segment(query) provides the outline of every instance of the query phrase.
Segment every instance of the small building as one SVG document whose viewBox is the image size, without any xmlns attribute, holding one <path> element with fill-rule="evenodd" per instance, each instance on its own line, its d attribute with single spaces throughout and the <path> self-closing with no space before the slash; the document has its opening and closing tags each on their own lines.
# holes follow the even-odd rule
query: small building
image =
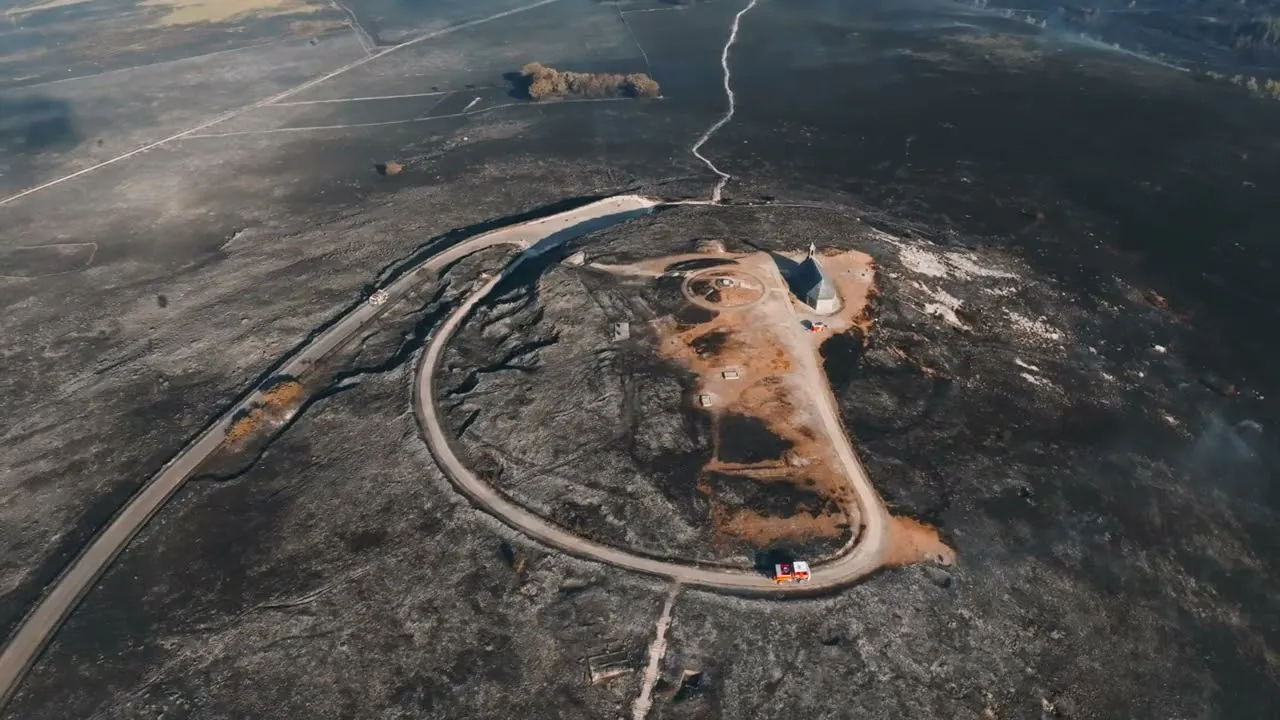
<svg viewBox="0 0 1280 720">
<path fill-rule="evenodd" d="M 620 341 L 630 339 L 630 333 L 629 322 L 625 321 L 613 323 L 613 341 Z"/>
<path fill-rule="evenodd" d="M 817 314 L 831 314 L 837 311 L 839 304 L 838 295 L 834 286 L 817 260 L 815 246 L 811 244 L 806 258 L 790 273 L 789 282 L 795 295 L 812 308 Z"/>
<path fill-rule="evenodd" d="M 588 679 L 591 684 L 599 684 L 634 671 L 634 661 L 632 653 L 622 650 L 623 651 L 609 652 L 588 658 Z"/>
</svg>

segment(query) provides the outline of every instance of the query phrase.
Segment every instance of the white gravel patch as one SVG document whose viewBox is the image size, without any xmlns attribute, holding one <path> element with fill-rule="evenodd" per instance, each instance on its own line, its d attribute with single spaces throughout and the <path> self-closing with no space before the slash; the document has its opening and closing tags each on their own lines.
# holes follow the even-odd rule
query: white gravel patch
<svg viewBox="0 0 1280 720">
<path fill-rule="evenodd" d="M 922 310 L 925 314 L 938 317 L 954 327 L 965 330 L 970 328 L 960 320 L 956 312 L 962 303 L 961 300 L 940 289 L 932 289 L 919 282 L 912 283 L 932 301 L 923 304 Z"/>
<path fill-rule="evenodd" d="M 1014 361 L 1017 366 L 1032 372 L 1041 372 L 1040 368 L 1036 366 L 1029 364 L 1018 358 L 1015 358 Z"/>
<path fill-rule="evenodd" d="M 947 264 L 937 255 L 922 248 L 899 245 L 899 261 L 912 272 L 931 277 L 945 277 L 949 274 Z"/>
<path fill-rule="evenodd" d="M 950 325 L 965 330 L 969 329 L 958 317 L 953 309 L 939 303 L 928 303 L 923 306 L 922 311 L 929 315 L 941 318 Z"/>
<path fill-rule="evenodd" d="M 984 266 L 978 263 L 970 253 L 946 253 L 943 258 L 951 268 L 954 274 L 963 279 L 974 278 L 986 278 L 1009 279 L 1017 277 L 1014 273 Z"/>
<path fill-rule="evenodd" d="M 899 260 L 905 268 L 916 274 L 937 278 L 946 277 L 961 280 L 968 280 L 977 278 L 992 279 L 1011 279 L 1017 277 L 1014 273 L 990 267 L 983 264 L 971 253 L 960 251 L 947 251 L 935 249 L 922 244 L 909 242 L 878 230 L 871 230 L 873 236 L 898 250 Z"/>
<path fill-rule="evenodd" d="M 1045 322 L 1043 318 L 1039 319 L 1031 319 L 1012 311 L 1006 311 L 1014 330 L 1028 339 L 1058 344 L 1064 341 L 1065 337 L 1064 333 Z"/>
</svg>

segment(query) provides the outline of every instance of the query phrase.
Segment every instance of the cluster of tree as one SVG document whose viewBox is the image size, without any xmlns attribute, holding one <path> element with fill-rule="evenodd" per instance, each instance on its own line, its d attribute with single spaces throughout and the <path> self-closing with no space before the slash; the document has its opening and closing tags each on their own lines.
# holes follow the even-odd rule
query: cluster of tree
<svg viewBox="0 0 1280 720">
<path fill-rule="evenodd" d="M 1266 78 L 1261 80 L 1256 77 L 1246 77 L 1241 75 L 1237 75 L 1231 80 L 1237 84 L 1241 85 L 1254 92 L 1266 95 L 1278 100 L 1280 100 L 1280 80 Z"/>
<path fill-rule="evenodd" d="M 228 445 L 233 445 L 256 433 L 262 425 L 265 418 L 265 411 L 260 407 L 254 407 L 247 412 L 237 417 L 226 433 L 224 442 Z"/>
<path fill-rule="evenodd" d="M 660 91 L 658 83 L 644 73 L 625 74 L 562 72 L 535 62 L 526 65 L 521 69 L 528 96 L 535 101 L 566 97 L 601 98 L 622 96 L 626 97 L 649 98 L 657 97 Z"/>
<path fill-rule="evenodd" d="M 263 394 L 263 405 L 272 408 L 285 408 L 297 405 L 303 398 L 305 392 L 304 387 L 299 381 L 292 379 L 285 379 L 277 382 Z"/>
<path fill-rule="evenodd" d="M 228 445 L 235 445 L 258 432 L 266 422 L 278 420 L 288 411 L 298 406 L 305 396 L 305 387 L 298 380 L 291 378 L 284 378 L 278 380 L 263 392 L 263 401 L 238 414 L 227 431 L 224 442 Z"/>
<path fill-rule="evenodd" d="M 1280 49 L 1280 16 L 1262 15 L 1237 24 L 1232 29 L 1234 46 L 1240 50 L 1271 49 Z"/>
<path fill-rule="evenodd" d="M 1267 78 L 1260 78 L 1238 74 L 1230 77 L 1220 73 L 1211 71 L 1207 74 L 1215 79 L 1228 81 L 1238 86 L 1246 88 L 1252 92 L 1280 100 L 1280 80 Z"/>
</svg>

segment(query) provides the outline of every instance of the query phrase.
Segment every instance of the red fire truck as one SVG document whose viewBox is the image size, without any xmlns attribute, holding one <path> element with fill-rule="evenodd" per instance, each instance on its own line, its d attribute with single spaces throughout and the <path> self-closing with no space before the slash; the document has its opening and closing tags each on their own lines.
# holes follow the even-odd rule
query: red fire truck
<svg viewBox="0 0 1280 720">
<path fill-rule="evenodd" d="M 774 579 L 776 583 L 805 582 L 811 580 L 811 572 L 808 563 L 804 561 L 795 561 L 788 563 L 781 563 L 775 564 L 775 570 Z"/>
</svg>

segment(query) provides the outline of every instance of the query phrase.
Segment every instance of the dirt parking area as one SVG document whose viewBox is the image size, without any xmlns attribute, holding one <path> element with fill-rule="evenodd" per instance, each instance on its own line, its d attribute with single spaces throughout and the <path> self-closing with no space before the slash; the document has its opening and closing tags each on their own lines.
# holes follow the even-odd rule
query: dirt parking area
<svg viewBox="0 0 1280 720">
<path fill-rule="evenodd" d="M 737 255 L 713 252 L 656 259 L 635 265 L 628 274 L 679 275 L 688 306 L 684 312 L 653 321 L 659 354 L 695 372 L 699 380 L 687 402 L 709 415 L 714 440 L 712 458 L 702 469 L 697 488 L 709 499 L 716 538 L 727 546 L 746 544 L 758 548 L 822 542 L 833 552 L 854 542 L 861 520 L 858 505 L 814 408 L 818 399 L 797 353 L 814 353 L 827 335 L 802 330 L 811 314 L 789 291 L 782 274 L 796 261 L 767 253 Z M 842 296 L 841 310 L 822 319 L 833 333 L 868 322 L 866 310 L 874 287 L 874 270 L 867 254 L 847 252 L 822 258 Z"/>
</svg>

